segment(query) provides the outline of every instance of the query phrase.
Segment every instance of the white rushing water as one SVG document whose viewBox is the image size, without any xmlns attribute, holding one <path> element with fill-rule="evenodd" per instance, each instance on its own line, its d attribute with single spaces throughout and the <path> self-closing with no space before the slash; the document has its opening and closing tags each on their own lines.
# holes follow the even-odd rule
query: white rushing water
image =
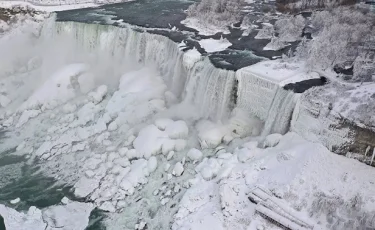
<svg viewBox="0 0 375 230">
<path fill-rule="evenodd" d="M 72 44 L 68 48 L 72 52 L 61 58 L 72 59 L 78 60 L 84 54 L 89 54 L 89 61 L 93 66 L 97 65 L 111 67 L 100 70 L 102 75 L 117 76 L 126 69 L 131 69 L 132 65 L 154 66 L 162 77 L 168 88 L 176 97 L 181 99 L 186 103 L 190 103 L 198 109 L 195 112 L 204 117 L 209 117 L 215 120 L 228 118 L 230 111 L 230 97 L 234 86 L 235 72 L 223 70 L 214 67 L 207 58 L 201 60 L 190 66 L 185 54 L 185 64 L 183 58 L 184 54 L 175 43 L 163 36 L 155 35 L 143 32 L 138 32 L 131 28 L 124 28 L 94 24 L 89 24 L 70 22 L 57 22 L 54 30 L 44 34 L 45 37 L 50 37 L 55 41 L 60 39 L 64 41 L 64 44 Z"/>
</svg>

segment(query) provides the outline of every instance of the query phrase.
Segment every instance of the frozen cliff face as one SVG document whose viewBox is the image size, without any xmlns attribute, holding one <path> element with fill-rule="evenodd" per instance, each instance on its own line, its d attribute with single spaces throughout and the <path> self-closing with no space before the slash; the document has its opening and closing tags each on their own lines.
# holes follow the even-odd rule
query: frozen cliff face
<svg viewBox="0 0 375 230">
<path fill-rule="evenodd" d="M 373 112 L 374 104 L 373 100 L 374 96 L 374 88 L 372 84 L 367 85 L 343 86 L 333 84 L 326 87 L 319 87 L 311 89 L 302 95 L 294 111 L 291 128 L 292 131 L 296 132 L 308 140 L 321 143 L 334 152 L 341 154 L 348 154 L 348 156 L 356 157 L 365 162 L 369 162 L 371 156 L 372 150 L 375 145 L 374 121 Z M 351 152 L 359 154 L 351 154 Z"/>
</svg>

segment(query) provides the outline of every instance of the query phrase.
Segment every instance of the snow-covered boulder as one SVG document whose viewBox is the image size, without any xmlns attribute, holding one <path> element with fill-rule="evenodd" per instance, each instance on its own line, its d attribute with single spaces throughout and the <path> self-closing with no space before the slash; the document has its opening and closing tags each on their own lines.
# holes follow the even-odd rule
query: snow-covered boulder
<svg viewBox="0 0 375 230">
<path fill-rule="evenodd" d="M 162 153 L 166 155 L 171 151 L 179 151 L 183 150 L 186 146 L 186 139 L 182 139 L 188 137 L 188 127 L 184 121 L 174 121 L 167 119 L 160 119 L 155 121 L 156 126 L 153 124 L 141 129 L 137 137 L 133 142 L 134 148 L 139 155 L 139 157 L 143 157 L 147 159 L 154 155 Z"/>
<path fill-rule="evenodd" d="M 9 105 L 11 101 L 7 96 L 3 95 L 0 94 L 0 105 L 1 107 L 5 107 Z"/>
<path fill-rule="evenodd" d="M 177 177 L 181 176 L 184 171 L 184 167 L 182 163 L 181 162 L 177 162 L 174 167 L 172 173 L 174 175 Z"/>
<path fill-rule="evenodd" d="M 281 139 L 283 135 L 276 133 L 272 134 L 271 134 L 266 137 L 263 144 L 264 148 L 271 147 L 273 147 L 277 145 Z"/>
<path fill-rule="evenodd" d="M 187 154 L 187 157 L 192 161 L 200 161 L 198 160 L 202 159 L 203 155 L 203 153 L 197 149 L 195 148 L 193 148 L 189 150 Z"/>
<path fill-rule="evenodd" d="M 100 85 L 96 90 L 89 93 L 88 96 L 90 100 L 91 101 L 95 104 L 97 104 L 101 102 L 107 93 L 108 89 L 106 85 Z"/>
</svg>

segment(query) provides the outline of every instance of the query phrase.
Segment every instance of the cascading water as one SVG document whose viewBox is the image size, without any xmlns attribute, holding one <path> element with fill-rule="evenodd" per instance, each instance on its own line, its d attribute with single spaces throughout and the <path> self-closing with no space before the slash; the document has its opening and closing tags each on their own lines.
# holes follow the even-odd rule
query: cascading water
<svg viewBox="0 0 375 230">
<path fill-rule="evenodd" d="M 149 65 L 155 66 L 171 91 L 177 96 L 182 92 L 186 77 L 186 68 L 184 68 L 182 58 L 184 53 L 179 50 L 175 43 L 164 37 L 145 33 L 137 32 L 132 29 L 127 27 L 123 28 L 96 24 L 90 24 L 71 22 L 57 22 L 55 30 L 54 37 L 62 37 L 67 36 L 76 42 L 75 46 L 75 50 L 83 50 L 90 53 L 92 58 L 99 58 L 98 62 L 103 59 L 103 55 L 109 61 L 114 74 L 123 73 L 124 67 L 130 63 L 139 63 L 146 66 Z"/>
<path fill-rule="evenodd" d="M 140 32 L 128 27 L 123 28 L 119 27 L 94 24 L 90 24 L 71 22 L 56 22 L 54 31 L 48 35 L 56 39 L 68 39 L 73 45 L 74 52 L 67 58 L 76 59 L 83 53 L 90 53 L 89 58 L 92 63 L 98 63 L 110 60 L 109 67 L 101 74 L 110 75 L 120 75 L 127 67 L 123 67 L 131 63 L 135 63 L 146 66 L 154 66 L 162 77 L 169 89 L 176 97 L 180 97 L 184 103 L 188 103 L 194 106 L 199 117 L 210 118 L 216 120 L 226 118 L 230 115 L 231 98 L 235 77 L 235 72 L 216 68 L 211 64 L 207 57 L 191 66 L 184 62 L 184 52 L 180 51 L 178 47 L 174 42 L 163 36 Z"/>
<path fill-rule="evenodd" d="M 249 72 L 244 69 L 240 69 L 242 70 L 237 71 L 238 87 L 238 91 L 237 106 L 247 112 L 257 117 L 263 121 L 266 121 L 268 114 L 270 108 L 277 89 L 278 85 L 266 79 L 257 76 Z"/>
<path fill-rule="evenodd" d="M 262 137 L 272 133 L 277 133 L 284 134 L 289 131 L 290 122 L 296 102 L 296 94 L 290 91 L 285 90 L 278 84 L 260 76 L 255 75 L 245 68 L 238 71 L 236 76 L 238 80 L 238 92 L 237 107 L 248 112 L 250 114 L 257 117 L 265 122 L 262 134 Z"/>
<path fill-rule="evenodd" d="M 265 136 L 272 133 L 277 133 L 284 134 L 289 131 L 290 123 L 292 116 L 296 103 L 296 97 L 298 96 L 291 91 L 284 90 L 283 88 L 278 88 L 274 98 L 267 117 L 263 131 L 262 136 Z"/>
<path fill-rule="evenodd" d="M 230 112 L 231 94 L 234 86 L 235 72 L 215 68 L 207 58 L 204 61 L 196 63 L 193 68 L 189 71 L 188 80 L 185 90 L 184 102 L 186 102 L 198 105 L 198 113 L 206 117 L 209 117 L 215 120 L 219 120 L 228 116 Z"/>
</svg>

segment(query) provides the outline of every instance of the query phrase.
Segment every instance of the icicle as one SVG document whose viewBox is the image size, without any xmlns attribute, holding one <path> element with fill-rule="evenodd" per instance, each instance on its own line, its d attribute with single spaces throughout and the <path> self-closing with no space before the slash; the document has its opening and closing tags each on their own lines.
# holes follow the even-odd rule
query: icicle
<svg viewBox="0 0 375 230">
<path fill-rule="evenodd" d="M 368 146 L 365 151 L 365 155 L 366 157 L 368 153 L 371 147 L 372 146 Z"/>
<path fill-rule="evenodd" d="M 375 155 L 375 149 L 374 147 L 373 152 L 371 159 L 370 165 L 372 165 Z"/>
</svg>

